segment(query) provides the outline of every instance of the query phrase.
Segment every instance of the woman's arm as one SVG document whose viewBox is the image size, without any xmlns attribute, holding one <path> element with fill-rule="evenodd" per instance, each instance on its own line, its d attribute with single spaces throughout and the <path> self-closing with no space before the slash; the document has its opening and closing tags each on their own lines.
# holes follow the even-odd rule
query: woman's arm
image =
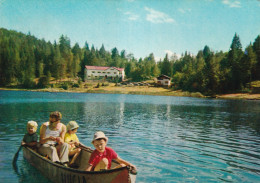
<svg viewBox="0 0 260 183">
<path fill-rule="evenodd" d="M 64 139 L 67 129 L 66 131 L 66 127 L 63 123 L 62 125 L 62 130 L 60 134 L 60 137 L 57 137 L 57 141 L 59 144 L 63 144 L 64 143 Z"/>
</svg>

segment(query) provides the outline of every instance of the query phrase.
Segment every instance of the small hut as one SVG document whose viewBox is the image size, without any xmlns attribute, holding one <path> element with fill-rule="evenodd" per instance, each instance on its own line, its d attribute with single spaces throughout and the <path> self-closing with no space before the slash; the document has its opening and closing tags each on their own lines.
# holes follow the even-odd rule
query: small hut
<svg viewBox="0 0 260 183">
<path fill-rule="evenodd" d="M 161 86 L 166 86 L 170 87 L 171 85 L 171 78 L 165 75 L 159 75 L 161 76 L 157 77 L 157 84 Z"/>
</svg>

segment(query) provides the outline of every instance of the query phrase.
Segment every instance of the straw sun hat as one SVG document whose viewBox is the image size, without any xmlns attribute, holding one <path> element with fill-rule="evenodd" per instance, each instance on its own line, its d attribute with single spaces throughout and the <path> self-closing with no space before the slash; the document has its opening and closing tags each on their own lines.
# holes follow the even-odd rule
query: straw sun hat
<svg viewBox="0 0 260 183">
<path fill-rule="evenodd" d="M 108 139 L 102 131 L 97 131 L 94 135 L 93 137 L 92 144 L 95 140 L 100 139 L 105 139 L 107 143 Z"/>
</svg>

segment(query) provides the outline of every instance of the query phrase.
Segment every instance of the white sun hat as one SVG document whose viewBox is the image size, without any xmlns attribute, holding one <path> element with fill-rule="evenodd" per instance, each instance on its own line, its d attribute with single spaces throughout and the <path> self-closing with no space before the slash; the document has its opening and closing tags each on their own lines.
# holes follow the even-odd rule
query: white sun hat
<svg viewBox="0 0 260 183">
<path fill-rule="evenodd" d="M 76 121 L 70 121 L 67 125 L 67 131 L 72 130 L 78 128 L 79 128 L 79 126 Z"/>
<path fill-rule="evenodd" d="M 97 131 L 94 135 L 93 137 L 92 144 L 95 140 L 100 139 L 105 139 L 107 143 L 108 139 L 102 131 Z"/>
</svg>

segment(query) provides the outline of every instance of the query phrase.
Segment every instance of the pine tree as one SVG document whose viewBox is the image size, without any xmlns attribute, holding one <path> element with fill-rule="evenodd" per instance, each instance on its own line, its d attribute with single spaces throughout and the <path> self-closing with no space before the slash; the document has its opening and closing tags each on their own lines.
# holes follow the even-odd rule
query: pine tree
<svg viewBox="0 0 260 183">
<path fill-rule="evenodd" d="M 126 59 L 126 51 L 124 50 L 122 50 L 120 54 L 120 56 L 122 59 Z"/>
<path fill-rule="evenodd" d="M 241 73 L 242 72 L 241 63 L 243 55 L 242 46 L 238 34 L 237 36 L 236 32 L 233 38 L 232 43 L 230 47 L 230 50 L 228 54 L 228 58 L 231 75 L 230 85 L 232 90 L 240 89 L 241 87 L 242 82 Z"/>
<path fill-rule="evenodd" d="M 257 63 L 255 68 L 253 69 L 252 74 L 252 79 L 260 80 L 260 35 L 258 35 L 253 44 L 253 48 L 255 53 L 257 57 Z"/>
<path fill-rule="evenodd" d="M 152 68 L 152 74 L 151 72 L 152 76 L 157 77 L 159 76 L 160 72 L 160 71 L 157 64 L 154 64 Z"/>
<path fill-rule="evenodd" d="M 205 60 L 209 55 L 210 57 L 211 52 L 209 47 L 206 45 L 203 50 L 203 55 Z"/>
<path fill-rule="evenodd" d="M 253 69 L 256 68 L 257 61 L 257 57 L 253 49 L 253 47 L 251 43 L 246 49 L 245 52 L 245 56 L 244 56 L 242 68 L 243 68 L 243 78 L 244 84 L 249 81 L 251 85 L 252 77 Z"/>
<path fill-rule="evenodd" d="M 62 65 L 63 60 L 61 56 L 59 46 L 55 45 L 54 46 L 54 53 L 53 62 L 51 66 L 51 72 L 53 77 L 57 80 L 61 79 L 64 72 Z"/>
<path fill-rule="evenodd" d="M 168 54 L 167 53 L 162 63 L 161 74 L 167 75 L 167 76 L 171 77 L 172 75 L 172 69 L 171 64 L 168 58 Z"/>
<path fill-rule="evenodd" d="M 112 52 L 111 58 L 114 59 L 119 56 L 119 53 L 116 47 L 112 49 L 111 54 Z"/>
<path fill-rule="evenodd" d="M 101 49 L 100 47 L 99 53 L 102 58 L 105 58 L 106 54 L 106 51 L 104 45 L 102 43 Z"/>
</svg>

